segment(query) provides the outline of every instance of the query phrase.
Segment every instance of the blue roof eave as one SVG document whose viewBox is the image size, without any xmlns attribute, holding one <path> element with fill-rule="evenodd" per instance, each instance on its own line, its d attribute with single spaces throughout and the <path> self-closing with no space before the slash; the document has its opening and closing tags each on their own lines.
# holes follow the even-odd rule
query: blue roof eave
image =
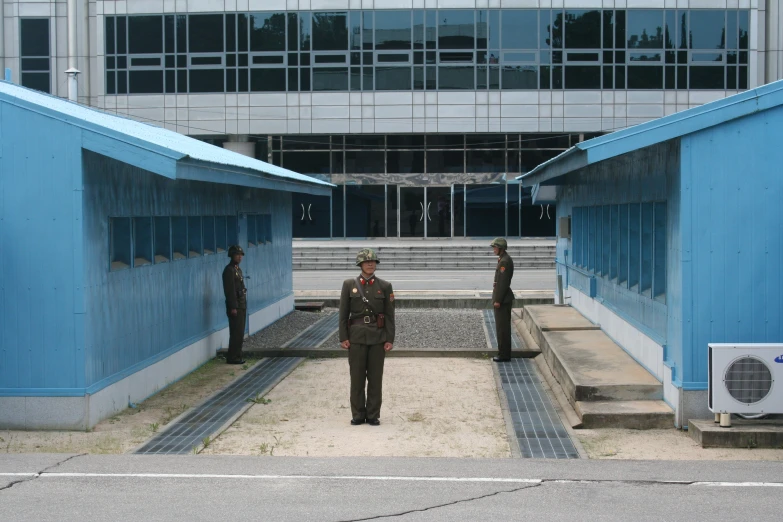
<svg viewBox="0 0 783 522">
<path fill-rule="evenodd" d="M 176 163 L 176 178 L 180 179 L 242 186 L 252 188 L 301 193 L 323 196 L 329 196 L 336 185 L 313 178 L 313 182 L 282 178 L 277 176 L 264 174 L 254 170 L 186 158 Z"/>
<path fill-rule="evenodd" d="M 580 143 L 556 157 L 541 164 L 529 172 L 517 178 L 526 187 L 542 184 L 558 184 L 564 175 L 589 165 L 636 150 L 677 138 L 729 121 L 778 106 L 783 105 L 783 79 L 761 87 L 674 114 Z"/>
</svg>

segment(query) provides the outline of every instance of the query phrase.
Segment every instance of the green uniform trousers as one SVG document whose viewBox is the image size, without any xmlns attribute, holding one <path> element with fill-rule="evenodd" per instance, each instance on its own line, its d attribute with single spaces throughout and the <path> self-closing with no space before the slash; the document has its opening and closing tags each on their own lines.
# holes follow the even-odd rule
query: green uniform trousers
<svg viewBox="0 0 783 522">
<path fill-rule="evenodd" d="M 503 358 L 510 358 L 512 349 L 511 332 L 511 321 L 512 307 L 513 303 L 502 303 L 500 307 L 494 309 L 494 314 L 496 326 L 496 333 L 498 344 L 498 357 Z"/>
<path fill-rule="evenodd" d="M 242 359 L 242 349 L 246 323 L 246 309 L 237 309 L 237 316 L 228 315 L 229 331 L 229 344 L 226 359 L 229 362 L 238 361 Z"/>
<path fill-rule="evenodd" d="M 352 343 L 349 350 L 349 358 L 351 385 L 350 398 L 353 419 L 379 419 L 382 400 L 382 382 L 385 357 L 384 344 L 368 345 L 354 344 Z M 365 382 L 367 392 L 365 401 Z"/>
</svg>

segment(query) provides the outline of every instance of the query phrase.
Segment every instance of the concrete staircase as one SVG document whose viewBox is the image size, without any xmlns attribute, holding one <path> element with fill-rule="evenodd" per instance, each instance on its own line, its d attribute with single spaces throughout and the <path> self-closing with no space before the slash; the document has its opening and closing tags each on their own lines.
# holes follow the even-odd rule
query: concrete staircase
<svg viewBox="0 0 783 522">
<path fill-rule="evenodd" d="M 497 258 L 485 242 L 477 241 L 475 245 L 456 244 L 452 246 L 442 243 L 434 245 L 424 242 L 420 245 L 384 245 L 376 248 L 384 270 L 482 270 L 494 269 L 497 265 Z M 293 249 L 293 270 L 340 270 L 353 269 L 355 265 L 355 257 L 358 249 L 355 245 L 311 246 L 305 242 L 295 243 Z M 551 244 L 511 245 L 508 250 L 513 259 L 516 269 L 554 269 L 555 245 Z"/>
<path fill-rule="evenodd" d="M 661 383 L 608 337 L 595 325 L 585 318 L 575 309 L 568 306 L 535 305 L 524 308 L 522 312 L 522 325 L 529 334 L 528 341 L 538 345 L 549 368 L 579 419 L 573 426 L 584 428 L 619 428 L 642 429 L 671 428 L 674 424 L 674 412 L 663 400 L 663 388 Z"/>
</svg>

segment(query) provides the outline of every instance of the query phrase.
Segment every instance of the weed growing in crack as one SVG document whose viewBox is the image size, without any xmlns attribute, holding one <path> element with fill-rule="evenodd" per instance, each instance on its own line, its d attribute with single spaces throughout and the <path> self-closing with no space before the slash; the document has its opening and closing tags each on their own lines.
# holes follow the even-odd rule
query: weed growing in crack
<svg viewBox="0 0 783 522">
<path fill-rule="evenodd" d="M 255 404 L 260 404 L 265 405 L 270 403 L 272 399 L 267 399 L 259 394 L 258 394 L 254 397 L 253 397 L 246 399 L 246 402 L 249 402 Z"/>
</svg>

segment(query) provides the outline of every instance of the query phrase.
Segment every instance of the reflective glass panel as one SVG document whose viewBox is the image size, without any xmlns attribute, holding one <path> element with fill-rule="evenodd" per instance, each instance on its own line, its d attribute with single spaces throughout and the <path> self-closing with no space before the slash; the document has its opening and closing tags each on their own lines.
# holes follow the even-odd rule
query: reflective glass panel
<svg viewBox="0 0 783 522">
<path fill-rule="evenodd" d="M 346 151 L 345 156 L 345 168 L 347 173 L 364 173 L 373 174 L 385 172 L 385 155 L 383 151 Z"/>
<path fill-rule="evenodd" d="M 390 150 L 387 154 L 387 173 L 424 173 L 424 151 L 419 151 Z"/>
<path fill-rule="evenodd" d="M 158 16 L 130 16 L 128 20 L 129 53 L 134 54 L 150 54 L 163 52 L 163 34 L 162 17 Z"/>
<path fill-rule="evenodd" d="M 438 12 L 439 16 L 438 25 L 438 44 L 440 49 L 473 49 L 475 45 L 474 11 L 470 10 L 442 10 Z"/>
<path fill-rule="evenodd" d="M 342 12 L 340 13 L 316 12 L 312 14 L 313 51 L 348 50 L 348 44 L 347 13 Z"/>
<path fill-rule="evenodd" d="M 385 207 L 386 197 L 384 185 L 346 185 L 346 237 L 385 237 Z"/>
<path fill-rule="evenodd" d="M 565 14 L 566 25 L 565 26 L 565 47 L 570 49 L 579 48 L 601 48 L 601 12 L 594 10 L 587 11 L 581 10 L 567 10 Z"/>
<path fill-rule="evenodd" d="M 467 236 L 481 236 L 494 237 L 506 235 L 505 225 L 506 221 L 505 209 L 506 201 L 506 184 L 493 184 L 489 185 L 467 185 L 466 201 L 467 205 Z"/>
<path fill-rule="evenodd" d="M 471 90 L 475 89 L 474 74 L 474 66 L 458 67 L 446 67 L 442 66 L 438 68 L 438 88 L 444 90 Z"/>
<path fill-rule="evenodd" d="M 521 90 L 525 89 L 529 90 L 538 88 L 538 68 L 535 66 L 506 66 L 502 68 L 502 89 L 506 90 L 508 89 Z"/>
<path fill-rule="evenodd" d="M 224 23 L 222 14 L 200 14 L 198 15 L 189 15 L 188 19 L 189 27 L 189 45 L 188 52 L 195 53 L 224 52 Z M 178 49 L 179 52 L 183 52 L 183 49 Z"/>
<path fill-rule="evenodd" d="M 663 21 L 663 11 L 659 10 L 627 10 L 627 44 L 628 48 L 648 49 L 662 49 L 664 40 Z"/>
<path fill-rule="evenodd" d="M 312 72 L 313 86 L 313 91 L 348 91 L 348 67 L 342 68 L 313 68 Z"/>
<path fill-rule="evenodd" d="M 385 90 L 411 90 L 411 67 L 385 67 L 377 66 L 375 70 L 376 75 L 375 80 L 375 89 L 380 91 Z"/>
<path fill-rule="evenodd" d="M 285 13 L 254 13 L 250 15 L 250 51 L 284 51 L 286 47 L 286 17 Z"/>
<path fill-rule="evenodd" d="M 503 10 L 501 14 L 502 24 L 502 35 L 501 37 L 503 49 L 536 49 L 538 40 L 538 14 L 537 10 Z"/>
<path fill-rule="evenodd" d="M 411 49 L 412 41 L 411 10 L 403 11 L 384 11 L 377 13 L 375 24 L 375 47 L 377 50 L 390 49 Z"/>
<path fill-rule="evenodd" d="M 725 49 L 725 10 L 690 10 L 690 49 Z"/>
</svg>

